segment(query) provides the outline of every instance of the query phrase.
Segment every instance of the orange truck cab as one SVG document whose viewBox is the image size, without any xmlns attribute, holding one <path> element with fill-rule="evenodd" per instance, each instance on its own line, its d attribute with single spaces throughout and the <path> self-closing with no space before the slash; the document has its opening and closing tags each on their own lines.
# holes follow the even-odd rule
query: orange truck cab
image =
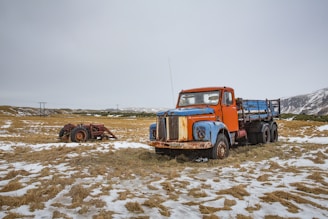
<svg viewBox="0 0 328 219">
<path fill-rule="evenodd" d="M 222 159 L 228 156 L 230 147 L 235 144 L 252 144 L 272 142 L 277 141 L 278 137 L 278 127 L 273 118 L 280 116 L 280 100 L 245 100 L 235 97 L 234 90 L 229 87 L 206 87 L 184 90 L 180 92 L 176 107 L 175 109 L 159 112 L 156 115 L 156 123 L 150 125 L 150 138 L 149 145 L 155 147 L 156 153 L 171 155 L 178 151 L 183 153 L 183 150 L 192 150 L 213 159 Z"/>
</svg>

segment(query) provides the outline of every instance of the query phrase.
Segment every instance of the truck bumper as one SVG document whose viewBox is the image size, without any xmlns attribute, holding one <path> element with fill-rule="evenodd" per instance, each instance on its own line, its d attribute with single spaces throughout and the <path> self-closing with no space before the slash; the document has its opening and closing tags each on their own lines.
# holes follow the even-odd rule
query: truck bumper
<svg viewBox="0 0 328 219">
<path fill-rule="evenodd" d="M 158 148 L 178 149 L 206 149 L 211 148 L 214 146 L 210 143 L 212 142 L 172 142 L 154 141 L 150 141 L 149 140 L 148 145 Z"/>
</svg>

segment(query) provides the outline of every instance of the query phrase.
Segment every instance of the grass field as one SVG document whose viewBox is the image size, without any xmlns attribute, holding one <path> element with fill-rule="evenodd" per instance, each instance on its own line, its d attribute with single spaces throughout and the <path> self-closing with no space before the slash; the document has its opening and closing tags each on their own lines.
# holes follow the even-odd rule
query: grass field
<svg viewBox="0 0 328 219">
<path fill-rule="evenodd" d="M 229 157 L 223 160 L 212 160 L 202 163 L 191 162 L 181 157 L 174 159 L 163 156 L 156 155 L 151 147 L 147 146 L 149 125 L 154 122 L 156 118 L 115 118 L 74 115 L 69 114 L 43 117 L 31 116 L 15 116 L 0 114 L 0 218 L 328 218 L 328 137 L 327 123 L 306 121 L 278 120 L 280 140 L 276 143 L 264 145 L 244 146 L 232 148 Z M 60 128 L 67 123 L 103 123 L 119 138 L 116 140 L 96 141 L 84 143 L 59 142 L 58 135 Z"/>
</svg>

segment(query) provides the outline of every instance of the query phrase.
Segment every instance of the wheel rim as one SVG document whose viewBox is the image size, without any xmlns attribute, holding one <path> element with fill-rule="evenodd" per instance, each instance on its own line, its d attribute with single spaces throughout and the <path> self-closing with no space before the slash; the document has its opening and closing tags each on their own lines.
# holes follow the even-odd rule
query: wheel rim
<svg viewBox="0 0 328 219">
<path fill-rule="evenodd" d="M 218 144 L 217 153 L 218 158 L 224 158 L 226 153 L 227 148 L 225 143 L 222 141 Z"/>
<path fill-rule="evenodd" d="M 75 135 L 77 141 L 85 141 L 86 137 L 86 133 L 82 132 L 84 131 L 80 131 L 76 133 L 76 137 Z"/>
</svg>

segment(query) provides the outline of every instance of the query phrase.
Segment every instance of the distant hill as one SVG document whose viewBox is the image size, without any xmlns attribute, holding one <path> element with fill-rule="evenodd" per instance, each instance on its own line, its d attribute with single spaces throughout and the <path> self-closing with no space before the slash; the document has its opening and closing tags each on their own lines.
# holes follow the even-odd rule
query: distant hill
<svg viewBox="0 0 328 219">
<path fill-rule="evenodd" d="M 106 109 L 102 110 L 82 109 L 44 109 L 44 111 L 40 111 L 40 108 L 26 107 L 0 106 L 0 114 L 10 115 L 17 116 L 50 115 L 57 114 L 89 114 L 93 115 L 97 114 L 104 115 L 108 115 L 112 114 L 117 115 L 121 114 L 126 115 L 142 113 L 150 114 L 154 114 L 159 111 L 167 110 L 167 108 L 150 108 L 132 107 L 121 109 Z M 328 115 L 328 88 L 324 88 L 311 93 L 285 98 L 281 98 L 281 112 L 285 114 L 295 114 L 318 115 Z"/>
<path fill-rule="evenodd" d="M 113 109 L 96 110 L 90 109 L 67 109 L 69 108 L 61 109 L 55 109 L 47 108 L 43 109 L 32 107 L 28 107 L 6 106 L 0 106 L 0 115 L 17 116 L 45 116 L 58 114 L 60 115 L 64 114 L 71 115 L 69 114 L 91 115 L 95 115 L 119 117 L 144 116 L 154 116 L 157 111 L 165 110 L 165 108 L 141 108 L 135 107 L 137 108 L 129 107 L 131 108 Z"/>
<path fill-rule="evenodd" d="M 281 109 L 282 113 L 300 114 L 313 115 L 328 115 L 328 88 L 324 88 L 311 93 L 307 94 L 300 95 L 287 98 L 281 98 Z"/>
</svg>

